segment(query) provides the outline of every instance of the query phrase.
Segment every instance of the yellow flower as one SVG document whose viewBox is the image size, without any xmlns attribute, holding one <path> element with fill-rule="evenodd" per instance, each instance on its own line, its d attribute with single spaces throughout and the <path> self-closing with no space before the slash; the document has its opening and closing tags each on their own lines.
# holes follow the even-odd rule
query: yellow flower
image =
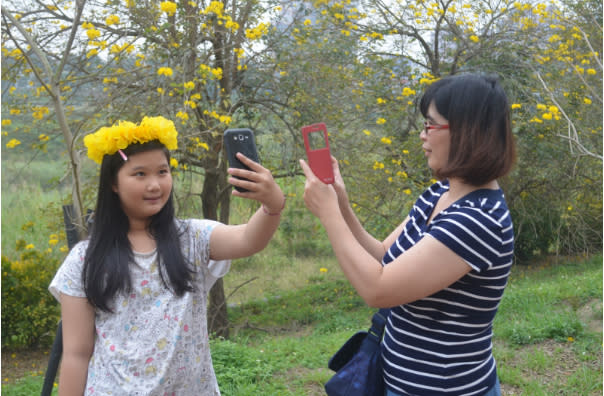
<svg viewBox="0 0 604 396">
<path fill-rule="evenodd" d="M 327 273 L 328 271 L 328 269 L 323 267 L 321 269 L 320 267 L 320 272 L 323 273 Z"/>
<path fill-rule="evenodd" d="M 391 139 L 390 139 L 386 137 L 382 137 L 381 140 L 382 143 L 387 144 L 388 144 L 388 145 L 392 143 Z"/>
<path fill-rule="evenodd" d="M 35 248 L 34 244 L 30 244 L 32 243 L 28 244 L 25 247 L 26 250 L 30 250 Z"/>
<path fill-rule="evenodd" d="M 158 75 L 164 75 L 168 77 L 171 77 L 173 74 L 173 70 L 169 67 L 160 67 L 157 72 Z"/>
<path fill-rule="evenodd" d="M 190 90 L 194 88 L 195 87 L 195 83 L 192 81 L 188 81 L 183 84 L 185 89 Z"/>
<path fill-rule="evenodd" d="M 49 111 L 48 107 L 44 106 L 36 106 L 31 110 L 33 110 L 33 114 L 32 115 L 35 119 L 40 120 L 47 114 L 49 113 Z"/>
<path fill-rule="evenodd" d="M 404 96 L 408 96 L 416 94 L 416 91 L 407 87 L 405 87 L 402 92 L 403 97 Z"/>
<path fill-rule="evenodd" d="M 592 104 L 592 100 L 588 98 L 584 98 L 583 101 L 584 103 L 588 105 L 591 104 Z"/>
<path fill-rule="evenodd" d="M 364 129 L 363 132 L 365 135 L 369 136 L 371 135 L 371 131 L 370 131 L 366 129 Z"/>
<path fill-rule="evenodd" d="M 184 121 L 189 119 L 189 117 L 187 113 L 182 111 L 178 111 L 180 112 L 177 112 L 176 116 Z"/>
<path fill-rule="evenodd" d="M 18 140 L 13 138 L 13 139 L 10 140 L 6 145 L 7 148 L 13 148 L 22 143 Z"/>
<path fill-rule="evenodd" d="M 385 119 L 380 117 L 380 119 L 379 117 L 376 121 L 376 124 L 381 125 L 386 123 L 386 120 Z"/>
<path fill-rule="evenodd" d="M 38 138 L 40 141 L 45 142 L 50 140 L 48 139 L 50 139 L 48 135 L 44 134 L 40 134 Z"/>
<path fill-rule="evenodd" d="M 161 11 L 166 13 L 171 16 L 172 15 L 176 12 L 177 4 L 171 1 L 164 1 L 160 3 L 160 7 Z"/>
<path fill-rule="evenodd" d="M 523 106 L 521 104 L 515 103 L 511 105 L 511 109 L 513 110 L 515 109 L 519 109 Z"/>
<path fill-rule="evenodd" d="M 411 195 L 411 191 L 408 187 L 407 189 L 403 190 L 403 193 L 407 195 Z"/>
<path fill-rule="evenodd" d="M 173 168 L 177 168 L 178 166 L 178 161 L 174 158 L 172 157 L 170 160 L 170 166 Z"/>
<path fill-rule="evenodd" d="M 156 117 L 144 117 L 140 124 L 136 124 L 126 121 L 119 121 L 111 127 L 102 127 L 97 132 L 88 135 L 84 137 L 84 143 L 88 150 L 88 157 L 100 164 L 105 155 L 113 155 L 120 149 L 124 149 L 134 143 L 145 143 L 154 140 L 159 140 L 167 149 L 172 150 L 177 148 L 177 132 L 172 121 L 160 116 Z"/>
<path fill-rule="evenodd" d="M 220 68 L 214 68 L 216 69 L 212 69 L 211 71 L 213 75 L 216 79 L 221 80 L 222 78 L 222 69 Z"/>
<path fill-rule="evenodd" d="M 544 113 L 542 116 L 543 119 L 546 120 L 551 120 L 552 118 L 552 114 L 550 113 Z"/>
<path fill-rule="evenodd" d="M 475 35 L 471 35 L 470 38 L 470 40 L 476 43 L 480 41 L 479 37 Z"/>
<path fill-rule="evenodd" d="M 538 109 L 536 110 L 545 110 L 547 109 L 546 105 L 542 104 L 537 104 L 536 108 Z"/>
<path fill-rule="evenodd" d="M 8 126 L 12 124 L 12 120 L 10 119 L 3 119 L 1 123 L 2 126 Z"/>
<path fill-rule="evenodd" d="M 120 17 L 116 15 L 111 15 L 106 18 L 106 24 L 109 25 L 119 24 L 120 20 Z"/>
<path fill-rule="evenodd" d="M 87 37 L 88 35 L 89 40 L 93 40 L 99 37 L 100 37 L 101 33 L 99 30 L 93 28 L 86 30 Z"/>
</svg>

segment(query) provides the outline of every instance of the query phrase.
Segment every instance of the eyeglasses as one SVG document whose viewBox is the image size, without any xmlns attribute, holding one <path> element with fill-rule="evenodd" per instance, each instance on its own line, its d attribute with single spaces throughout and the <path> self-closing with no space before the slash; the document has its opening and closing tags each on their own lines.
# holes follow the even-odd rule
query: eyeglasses
<svg viewBox="0 0 604 396">
<path fill-rule="evenodd" d="M 427 134 L 432 130 L 437 130 L 448 129 L 450 125 L 446 124 L 442 125 L 436 124 L 431 124 L 427 121 L 424 121 L 424 130 Z"/>
</svg>

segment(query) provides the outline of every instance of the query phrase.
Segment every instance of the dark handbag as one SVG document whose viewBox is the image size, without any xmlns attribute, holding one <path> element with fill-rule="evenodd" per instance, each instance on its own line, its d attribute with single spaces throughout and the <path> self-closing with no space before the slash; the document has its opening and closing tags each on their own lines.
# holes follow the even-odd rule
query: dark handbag
<svg viewBox="0 0 604 396">
<path fill-rule="evenodd" d="M 329 360 L 328 367 L 337 373 L 324 385 L 328 396 L 383 396 L 385 389 L 383 377 L 381 349 L 381 342 L 387 318 L 389 314 L 390 309 L 381 309 L 373 315 L 371 328 L 367 331 L 358 332 L 348 339 L 345 343 Z"/>
</svg>

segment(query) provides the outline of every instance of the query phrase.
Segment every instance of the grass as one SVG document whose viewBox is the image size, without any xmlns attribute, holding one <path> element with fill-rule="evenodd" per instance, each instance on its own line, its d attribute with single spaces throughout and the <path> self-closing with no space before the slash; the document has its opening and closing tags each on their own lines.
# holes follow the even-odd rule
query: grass
<svg viewBox="0 0 604 396">
<path fill-rule="evenodd" d="M 363 303 L 345 280 L 331 256 L 322 259 L 302 258 L 289 261 L 278 259 L 271 260 L 270 249 L 255 258 L 237 261 L 225 281 L 225 294 L 231 294 L 229 316 L 232 327 L 230 340 L 216 339 L 211 341 L 214 366 L 222 393 L 226 395 L 324 395 L 323 384 L 333 375 L 326 367 L 328 359 L 351 334 L 368 326 L 372 310 Z M 567 260 L 534 268 L 515 267 L 495 322 L 494 348 L 504 395 L 602 395 L 602 256 L 587 259 Z M 41 387 L 42 377 L 33 373 L 12 384 L 2 386 L 2 394 L 8 396 L 37 394 Z M 240 285 L 251 277 L 256 277 L 252 282 Z"/>
<path fill-rule="evenodd" d="M 229 396 L 262 395 L 324 395 L 323 384 L 333 375 L 326 367 L 329 358 L 352 333 L 368 327 L 373 310 L 364 304 L 341 274 L 320 224 L 307 213 L 301 198 L 303 184 L 293 182 L 284 186 L 288 201 L 279 231 L 267 249 L 252 257 L 235 261 L 230 273 L 224 279 L 225 293 L 228 297 L 231 336 L 229 340 L 213 339 L 211 345 L 215 370 L 222 393 Z M 564 260 L 554 259 L 527 267 L 515 266 L 497 317 L 494 328 L 494 350 L 504 395 L 602 395 L 602 256 Z M 45 171 L 58 181 L 61 172 L 40 164 L 24 167 L 2 161 L 2 254 L 10 254 L 16 239 L 23 239 L 41 248 L 46 245 L 50 234 L 63 232 L 61 202 L 68 193 L 57 183 L 46 185 L 20 182 Z M 45 367 L 48 357 L 44 355 L 33 364 L 24 360 L 25 352 L 2 351 L 2 394 L 8 396 L 39 394 L 43 380 L 39 367 Z M 257 205 L 236 199 L 232 209 L 232 222 L 249 217 Z M 201 213 L 195 203 L 195 194 L 181 193 L 179 197 L 190 197 L 183 205 L 195 213 Z M 185 188 L 195 191 L 198 186 L 193 182 Z M 35 168 L 31 175 L 20 173 Z"/>
</svg>

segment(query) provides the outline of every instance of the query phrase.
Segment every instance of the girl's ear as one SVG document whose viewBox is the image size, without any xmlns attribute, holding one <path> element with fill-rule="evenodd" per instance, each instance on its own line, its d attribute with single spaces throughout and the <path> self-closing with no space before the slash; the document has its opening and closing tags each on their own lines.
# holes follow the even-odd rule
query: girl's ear
<svg viewBox="0 0 604 396">
<path fill-rule="evenodd" d="M 112 183 L 112 191 L 116 193 L 118 193 L 118 190 L 117 183 Z"/>
</svg>

